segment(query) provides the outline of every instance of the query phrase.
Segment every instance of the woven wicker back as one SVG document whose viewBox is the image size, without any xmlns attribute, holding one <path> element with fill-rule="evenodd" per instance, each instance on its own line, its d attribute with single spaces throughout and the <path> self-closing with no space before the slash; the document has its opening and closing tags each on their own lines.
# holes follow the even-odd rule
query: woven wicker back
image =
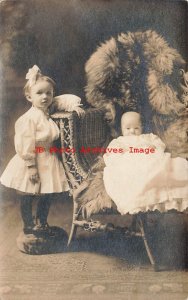
<svg viewBox="0 0 188 300">
<path fill-rule="evenodd" d="M 109 130 L 107 125 L 104 120 L 104 114 L 102 110 L 96 109 L 87 109 L 84 116 L 78 117 L 75 112 L 71 113 L 62 112 L 52 115 L 52 117 L 59 127 L 60 128 L 61 138 L 59 145 L 62 148 L 67 148 L 71 149 L 75 148 L 75 153 L 62 152 L 62 161 L 65 168 L 66 172 L 69 182 L 72 187 L 76 186 L 82 182 L 82 180 L 86 178 L 90 169 L 94 163 L 99 154 L 99 153 L 87 152 L 88 148 L 92 149 L 105 147 L 109 140 Z M 85 151 L 81 151 L 84 147 Z"/>
<path fill-rule="evenodd" d="M 105 147 L 106 141 L 108 140 L 108 136 L 109 130 L 104 120 L 104 115 L 103 111 L 96 109 L 87 110 L 85 115 L 80 118 L 76 118 L 74 125 L 74 132 L 75 144 L 78 150 L 77 154 L 84 169 L 88 171 L 88 170 L 92 165 L 99 153 L 93 153 L 95 152 L 94 148 L 100 148 Z M 86 152 L 90 150 L 87 148 L 91 148 L 91 152 Z"/>
</svg>

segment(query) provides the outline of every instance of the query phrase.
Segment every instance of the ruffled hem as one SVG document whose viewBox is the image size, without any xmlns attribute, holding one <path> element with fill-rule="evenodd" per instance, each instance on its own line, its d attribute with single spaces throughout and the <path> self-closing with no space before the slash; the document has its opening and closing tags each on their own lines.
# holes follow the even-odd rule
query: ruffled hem
<svg viewBox="0 0 188 300">
<path fill-rule="evenodd" d="M 38 155 L 37 164 L 40 179 L 40 183 L 33 184 L 30 180 L 29 177 L 28 169 L 26 165 L 24 160 L 20 158 L 17 154 L 13 157 L 7 166 L 0 179 L 0 182 L 5 186 L 16 190 L 21 192 L 35 194 L 40 194 L 59 193 L 68 191 L 69 187 L 68 183 L 63 166 L 56 156 L 51 154 L 47 152 L 45 152 Z"/>
<path fill-rule="evenodd" d="M 179 212 L 184 212 L 188 213 L 188 199 L 181 199 L 177 198 L 179 199 L 168 200 L 164 202 L 160 203 L 158 203 L 146 206 L 138 207 L 131 210 L 123 210 L 123 211 L 119 208 L 117 206 L 118 211 L 123 215 L 128 213 L 131 214 L 136 214 L 140 212 L 158 211 L 162 213 L 162 212 L 166 212 L 170 210 L 175 210 Z"/>
</svg>

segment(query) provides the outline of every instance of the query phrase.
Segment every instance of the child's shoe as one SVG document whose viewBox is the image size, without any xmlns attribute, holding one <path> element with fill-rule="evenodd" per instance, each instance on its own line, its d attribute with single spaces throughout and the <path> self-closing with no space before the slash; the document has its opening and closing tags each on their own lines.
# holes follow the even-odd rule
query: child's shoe
<svg viewBox="0 0 188 300">
<path fill-rule="evenodd" d="M 33 228 L 35 227 L 34 218 L 33 216 L 31 220 L 30 219 L 26 221 L 25 219 L 23 231 L 25 235 L 32 234 L 33 234 Z"/>
<path fill-rule="evenodd" d="M 28 226 L 23 228 L 23 231 L 25 235 L 32 234 L 33 234 L 33 231 L 34 225 L 32 226 Z"/>
<path fill-rule="evenodd" d="M 35 231 L 43 231 L 41 232 L 47 231 L 49 227 L 48 223 L 42 224 L 39 223 L 35 225 L 33 229 Z"/>
<path fill-rule="evenodd" d="M 50 236 L 51 234 L 51 229 L 49 225 L 47 224 L 49 223 L 44 223 L 46 224 L 38 224 L 34 226 L 33 230 L 33 234 L 37 236 L 38 235 L 46 235 Z"/>
</svg>

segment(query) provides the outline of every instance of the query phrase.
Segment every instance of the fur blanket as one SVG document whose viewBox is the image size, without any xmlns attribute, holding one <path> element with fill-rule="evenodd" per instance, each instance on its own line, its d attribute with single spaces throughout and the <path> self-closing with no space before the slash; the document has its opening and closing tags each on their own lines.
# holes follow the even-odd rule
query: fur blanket
<svg viewBox="0 0 188 300">
<path fill-rule="evenodd" d="M 153 124 L 153 116 L 156 114 L 160 116 L 167 116 L 172 118 L 185 108 L 178 97 L 179 81 L 180 76 L 176 70 L 185 64 L 184 60 L 178 52 L 169 46 L 165 40 L 154 31 L 149 30 L 144 32 L 124 33 L 112 38 L 101 45 L 91 56 L 87 62 L 85 67 L 87 83 L 85 90 L 87 100 L 92 106 L 102 108 L 106 110 L 106 118 L 109 122 L 111 128 L 112 136 L 115 137 L 119 135 L 118 128 L 118 124 L 121 112 L 130 111 L 130 110 L 140 112 L 146 121 L 145 124 L 146 129 L 154 131 Z"/>
</svg>

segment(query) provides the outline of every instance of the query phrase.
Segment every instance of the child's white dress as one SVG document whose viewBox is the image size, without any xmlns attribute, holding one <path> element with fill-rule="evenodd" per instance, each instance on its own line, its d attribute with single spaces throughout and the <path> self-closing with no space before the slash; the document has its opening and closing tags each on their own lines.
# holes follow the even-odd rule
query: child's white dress
<svg viewBox="0 0 188 300">
<path fill-rule="evenodd" d="M 62 163 L 59 160 L 55 153 L 50 153 L 49 149 L 52 145 L 53 141 L 57 140 L 60 134 L 58 126 L 55 123 L 51 118 L 41 110 L 35 107 L 32 107 L 18 119 L 15 125 L 15 149 L 17 154 L 11 159 L 0 179 L 1 183 L 6 186 L 22 192 L 31 193 L 36 193 L 36 185 L 39 193 L 58 193 L 70 190 L 68 184 Z M 38 184 L 34 184 L 30 181 L 28 171 L 28 166 L 36 164 L 40 179 L 40 188 Z M 35 153 L 35 146 L 44 147 L 46 151 L 42 153 Z"/>
<path fill-rule="evenodd" d="M 104 155 L 104 159 L 106 166 L 104 170 L 104 184 L 107 192 L 117 206 L 118 211 L 122 214 L 131 213 L 136 213 L 140 211 L 154 210 L 157 209 L 160 211 L 166 211 L 170 209 L 177 209 L 179 212 L 185 210 L 188 206 L 188 163 L 185 159 L 178 157 L 172 159 L 170 153 L 164 153 L 165 145 L 156 135 L 150 134 L 143 134 L 139 136 L 121 136 L 110 143 L 108 148 L 124 149 L 124 153 L 107 153 Z M 131 153 L 130 147 L 142 149 L 151 148 L 155 146 L 155 152 L 150 154 L 140 153 Z"/>
</svg>

